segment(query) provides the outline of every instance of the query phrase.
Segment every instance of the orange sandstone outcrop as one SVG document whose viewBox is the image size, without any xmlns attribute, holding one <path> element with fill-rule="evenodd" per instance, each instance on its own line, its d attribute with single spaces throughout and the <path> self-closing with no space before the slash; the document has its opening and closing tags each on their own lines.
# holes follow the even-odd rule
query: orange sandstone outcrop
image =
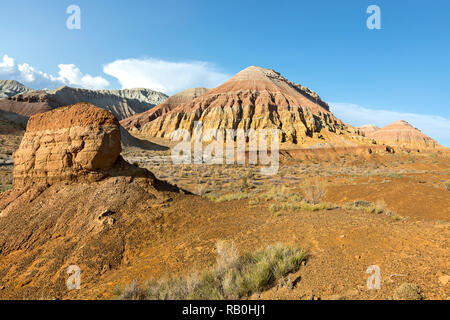
<svg viewBox="0 0 450 320">
<path fill-rule="evenodd" d="M 50 184 L 61 181 L 67 181 L 96 180 L 102 177 L 104 171 L 111 169 L 118 159 L 121 152 L 121 139 L 119 123 L 115 116 L 109 112 L 89 104 L 80 103 L 72 106 L 63 107 L 33 116 L 29 119 L 26 131 L 19 148 L 14 154 L 14 187 L 19 188 L 29 184 Z"/>
<path fill-rule="evenodd" d="M 424 149 L 440 148 L 443 147 L 434 140 L 423 133 L 418 129 L 409 124 L 408 122 L 401 120 L 395 122 L 380 129 L 372 131 L 364 131 L 367 137 L 375 139 L 377 142 L 396 147 Z"/>
<path fill-rule="evenodd" d="M 306 145 L 321 142 L 331 142 L 342 145 L 357 145 L 364 139 L 359 131 L 336 118 L 329 110 L 328 104 L 322 101 L 318 95 L 307 88 L 293 83 L 272 70 L 251 66 L 241 71 L 228 81 L 216 88 L 209 91 L 187 103 L 182 104 L 170 111 L 145 124 L 141 129 L 141 135 L 150 137 L 170 138 L 172 132 L 178 129 L 185 129 L 192 132 L 195 121 L 201 121 L 204 129 L 214 129 L 223 132 L 227 129 L 257 130 L 278 128 L 281 132 L 281 142 Z"/>
</svg>

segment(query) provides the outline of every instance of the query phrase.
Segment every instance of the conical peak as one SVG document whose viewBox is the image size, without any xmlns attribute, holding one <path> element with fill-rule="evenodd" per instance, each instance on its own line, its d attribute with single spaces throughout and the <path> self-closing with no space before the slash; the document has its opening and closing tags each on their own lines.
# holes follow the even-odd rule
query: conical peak
<svg viewBox="0 0 450 320">
<path fill-rule="evenodd" d="M 383 128 L 389 129 L 394 128 L 410 129 L 413 130 L 419 130 L 406 121 L 402 120 L 399 120 L 390 124 Z"/>
<path fill-rule="evenodd" d="M 404 120 L 399 120 L 395 122 L 390 125 L 395 125 L 408 126 L 412 127 L 413 126 L 406 121 Z"/>
<path fill-rule="evenodd" d="M 267 69 L 262 67 L 256 66 L 251 66 L 244 69 L 238 73 L 231 79 L 230 78 L 231 81 L 236 80 L 236 81 L 249 80 L 266 80 L 272 78 L 276 78 L 281 77 L 279 73 L 271 69 Z"/>
</svg>

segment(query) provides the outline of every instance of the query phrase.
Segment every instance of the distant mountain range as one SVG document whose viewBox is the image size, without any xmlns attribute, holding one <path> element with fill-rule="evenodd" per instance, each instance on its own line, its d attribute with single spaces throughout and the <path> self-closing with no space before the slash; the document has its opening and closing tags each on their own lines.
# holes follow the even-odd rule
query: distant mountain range
<svg viewBox="0 0 450 320">
<path fill-rule="evenodd" d="M 25 116 L 29 116 L 54 109 L 58 107 L 74 104 L 80 102 L 88 102 L 111 112 L 120 120 L 144 112 L 165 101 L 169 97 L 163 93 L 143 88 L 116 90 L 92 90 L 68 87 L 66 86 L 60 87 L 54 90 L 33 90 L 24 86 L 16 81 L 4 80 L 0 82 L 0 97 L 4 97 L 0 101 L 0 110 L 16 113 Z"/>
<path fill-rule="evenodd" d="M 123 143 L 127 145 L 138 145 L 135 138 L 128 134 L 125 129 L 139 132 L 140 136 L 167 138 L 173 130 L 180 129 L 191 130 L 195 121 L 202 121 L 205 127 L 221 131 L 228 129 L 253 129 L 282 128 L 281 142 L 288 142 L 295 145 L 309 146 L 318 144 L 345 145 L 368 145 L 370 141 L 375 140 L 379 143 L 397 147 L 424 149 L 441 147 L 438 143 L 404 121 L 399 121 L 380 129 L 372 124 L 355 128 L 339 120 L 331 113 L 328 105 L 315 93 L 307 88 L 289 81 L 273 70 L 253 66 L 243 70 L 216 89 L 192 88 L 169 97 L 163 93 L 143 88 L 116 90 L 90 90 L 64 86 L 53 90 L 33 90 L 14 80 L 0 80 L 0 114 L 4 121 L 13 122 L 22 126 L 29 116 L 48 111 L 63 106 L 84 102 L 89 103 L 109 111 L 115 115 L 122 126 Z M 14 114 L 26 117 L 17 119 Z"/>
<path fill-rule="evenodd" d="M 25 86 L 19 82 L 14 80 L 0 80 L 0 99 L 11 97 L 20 93 L 23 93 L 32 91 L 34 90 Z"/>
</svg>

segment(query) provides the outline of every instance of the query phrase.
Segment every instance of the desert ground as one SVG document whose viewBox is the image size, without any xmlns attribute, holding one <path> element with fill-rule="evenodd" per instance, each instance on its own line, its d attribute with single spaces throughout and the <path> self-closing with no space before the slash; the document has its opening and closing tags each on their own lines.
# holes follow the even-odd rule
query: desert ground
<svg viewBox="0 0 450 320">
<path fill-rule="evenodd" d="M 63 289 L 46 291 L 28 290 L 26 276 L 36 265 L 23 269 L 24 279 L 8 279 L 8 274 L 3 274 L 0 284 L 1 298 L 23 298 L 114 299 L 114 287 L 135 281 L 142 283 L 149 279 L 157 279 L 170 275 L 188 275 L 211 267 L 216 261 L 216 243 L 221 240 L 232 241 L 242 253 L 280 243 L 302 248 L 307 252 L 308 259 L 293 276 L 296 286 L 277 284 L 265 292 L 253 294 L 248 299 L 393 299 L 397 288 L 406 282 L 419 286 L 423 299 L 449 299 L 450 254 L 449 250 L 450 228 L 450 164 L 448 152 L 422 153 L 408 151 L 360 156 L 341 154 L 328 159 L 320 155 L 306 159 L 282 156 L 278 174 L 273 176 L 260 175 L 258 166 L 224 165 L 173 165 L 170 160 L 170 150 L 152 151 L 129 147 L 122 152 L 124 159 L 136 166 L 148 169 L 159 178 L 179 187 L 185 191 L 159 206 L 152 221 L 152 237 L 140 240 L 139 245 L 122 257 L 122 261 L 107 271 L 103 270 L 83 283 L 82 290 L 68 291 Z M 18 146 L 21 134 L 11 137 L 2 136 L 2 190 L 11 189 L 12 165 L 7 161 Z M 369 290 L 365 284 L 369 275 L 365 270 L 372 265 L 378 265 L 381 270 L 381 290 Z"/>
</svg>

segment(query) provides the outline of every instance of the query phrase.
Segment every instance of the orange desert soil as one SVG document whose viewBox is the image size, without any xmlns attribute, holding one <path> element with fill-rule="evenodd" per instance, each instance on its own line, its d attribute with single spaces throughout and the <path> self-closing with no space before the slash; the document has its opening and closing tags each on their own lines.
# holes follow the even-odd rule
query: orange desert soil
<svg viewBox="0 0 450 320">
<path fill-rule="evenodd" d="M 313 295 L 325 299 L 340 297 L 350 299 L 388 299 L 392 297 L 393 290 L 403 282 L 411 282 L 420 286 L 428 299 L 450 299 L 449 286 L 441 283 L 450 272 L 448 242 L 450 238 L 450 223 L 440 221 L 421 221 L 415 219 L 396 221 L 387 216 L 367 213 L 359 211 L 335 210 L 311 212 L 284 213 L 277 217 L 265 207 L 249 208 L 247 200 L 216 204 L 195 196 L 179 196 L 170 207 L 160 211 L 161 217 L 157 225 L 158 232 L 155 239 L 143 243 L 143 249 L 132 257 L 127 257 L 125 263 L 117 270 L 103 274 L 96 283 L 85 283 L 81 291 L 68 293 L 65 298 L 94 298 L 107 299 L 112 298 L 113 288 L 119 283 L 126 284 L 137 278 L 141 282 L 146 279 L 176 274 L 183 275 L 206 268 L 215 262 L 214 245 L 218 239 L 234 240 L 241 252 L 248 252 L 275 243 L 284 243 L 306 248 L 310 256 L 307 264 L 296 274 L 302 278 L 293 290 L 275 288 L 261 295 L 261 299 L 308 299 Z M 373 291 L 366 288 L 366 269 L 372 264 L 381 267 L 382 289 Z"/>
</svg>

